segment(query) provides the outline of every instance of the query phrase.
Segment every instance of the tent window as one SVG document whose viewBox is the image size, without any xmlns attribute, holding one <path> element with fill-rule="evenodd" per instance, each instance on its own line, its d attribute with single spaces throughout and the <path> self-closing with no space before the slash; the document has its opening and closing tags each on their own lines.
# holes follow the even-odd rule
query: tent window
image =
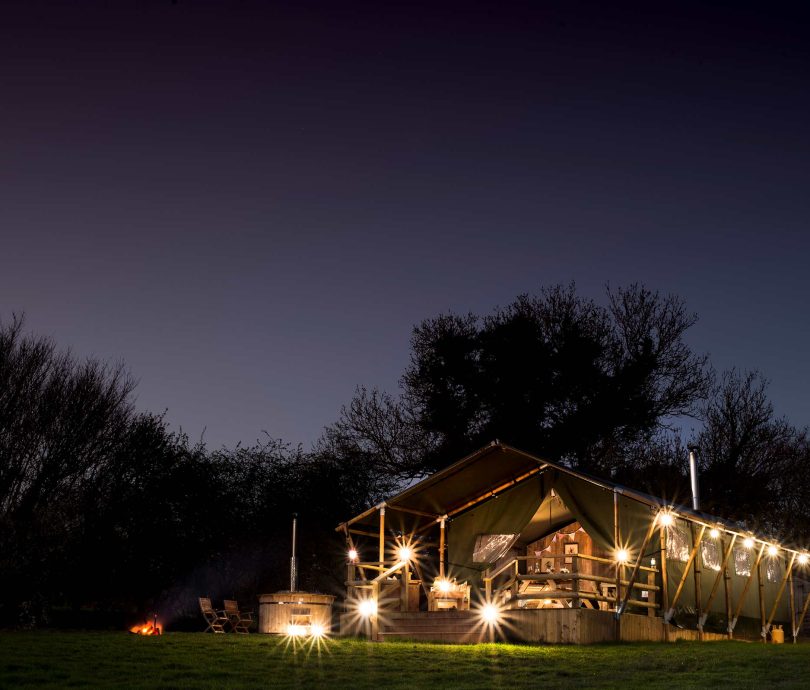
<svg viewBox="0 0 810 690">
<path fill-rule="evenodd" d="M 781 578 L 781 564 L 780 559 L 776 558 L 767 558 L 766 575 L 767 581 L 772 582 L 779 582 Z"/>
<path fill-rule="evenodd" d="M 716 571 L 720 571 L 720 555 L 718 545 L 712 541 L 701 541 L 701 553 L 704 567 Z"/>
<path fill-rule="evenodd" d="M 688 561 L 689 557 L 689 539 L 685 530 L 676 524 L 668 528 L 667 537 L 667 558 L 684 562 Z"/>
<path fill-rule="evenodd" d="M 473 561 L 477 563 L 494 563 L 505 554 L 517 539 L 518 534 L 482 534 L 477 537 L 473 554 Z"/>
<path fill-rule="evenodd" d="M 742 548 L 738 548 L 734 550 L 735 570 L 736 575 L 741 576 L 749 576 L 751 573 L 752 564 L 751 563 L 751 555 L 749 550 Z"/>
</svg>

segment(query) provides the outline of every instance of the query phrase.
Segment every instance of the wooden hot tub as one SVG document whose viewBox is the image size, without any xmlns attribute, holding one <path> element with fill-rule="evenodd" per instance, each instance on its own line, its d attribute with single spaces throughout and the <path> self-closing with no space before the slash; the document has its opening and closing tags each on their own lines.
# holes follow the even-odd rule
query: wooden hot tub
<svg viewBox="0 0 810 690">
<path fill-rule="evenodd" d="M 331 631 L 332 621 L 332 608 L 335 597 L 331 595 L 303 592 L 282 591 L 272 594 L 259 595 L 259 632 L 264 633 L 285 635 L 290 634 L 312 634 L 313 628 L 323 634 L 327 634 Z"/>
</svg>

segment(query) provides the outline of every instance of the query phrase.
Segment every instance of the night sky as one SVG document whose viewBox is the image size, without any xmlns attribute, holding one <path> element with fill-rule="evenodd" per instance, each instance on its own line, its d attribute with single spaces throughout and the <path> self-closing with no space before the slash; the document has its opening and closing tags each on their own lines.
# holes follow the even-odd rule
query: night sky
<svg viewBox="0 0 810 690">
<path fill-rule="evenodd" d="M 760 368 L 770 379 L 775 408 L 800 426 L 810 422 L 808 222 L 810 215 L 810 29 L 807 13 L 769 2 L 745 10 L 739 2 L 626 6 L 576 2 L 442 6 L 431 3 L 126 2 L 1 2 L 0 17 L 0 319 L 24 310 L 30 328 L 83 355 L 125 361 L 139 382 L 137 406 L 167 414 L 173 425 L 214 445 L 253 441 L 263 432 L 308 445 L 361 383 L 393 390 L 408 360 L 412 324 L 446 310 L 486 312 L 542 285 L 575 280 L 581 293 L 603 300 L 604 285 L 642 281 L 650 287 L 680 294 L 701 317 L 689 340 L 719 367 Z"/>
</svg>

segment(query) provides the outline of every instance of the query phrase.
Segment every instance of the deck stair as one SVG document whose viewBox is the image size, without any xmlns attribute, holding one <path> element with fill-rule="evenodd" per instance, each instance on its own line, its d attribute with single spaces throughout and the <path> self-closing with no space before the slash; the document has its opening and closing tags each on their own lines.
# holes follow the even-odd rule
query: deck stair
<svg viewBox="0 0 810 690">
<path fill-rule="evenodd" d="M 381 617 L 379 639 L 383 641 L 395 639 L 455 643 L 474 643 L 486 641 L 486 634 L 478 613 L 471 611 L 457 611 L 451 610 L 435 612 L 393 612 Z"/>
</svg>

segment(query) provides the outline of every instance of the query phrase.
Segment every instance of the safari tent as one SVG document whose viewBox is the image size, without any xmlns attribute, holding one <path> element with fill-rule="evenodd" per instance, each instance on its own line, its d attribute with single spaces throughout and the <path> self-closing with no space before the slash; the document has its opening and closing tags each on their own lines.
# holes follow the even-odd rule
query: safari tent
<svg viewBox="0 0 810 690">
<path fill-rule="evenodd" d="M 530 641 L 584 643 L 611 640 L 727 639 L 732 637 L 778 641 L 785 635 L 794 640 L 801 629 L 810 600 L 805 581 L 808 555 L 744 531 L 737 524 L 604 480 L 598 479 L 495 442 L 338 526 L 347 543 L 346 609 L 340 620 L 342 634 L 364 634 L 376 640 L 404 637 L 462 642 L 503 638 Z"/>
</svg>

